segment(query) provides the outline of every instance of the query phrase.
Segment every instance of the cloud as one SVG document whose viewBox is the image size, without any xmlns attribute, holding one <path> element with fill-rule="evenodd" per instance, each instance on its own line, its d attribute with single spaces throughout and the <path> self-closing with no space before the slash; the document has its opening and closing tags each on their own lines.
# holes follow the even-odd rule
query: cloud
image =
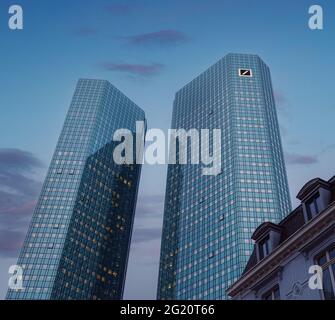
<svg viewBox="0 0 335 320">
<path fill-rule="evenodd" d="M 0 189 L 8 191 L 16 195 L 36 196 L 39 192 L 40 187 L 40 183 L 37 181 L 20 173 L 3 172 L 2 173 L 0 169 Z M 1 204 L 1 199 L 0 202 Z"/>
<path fill-rule="evenodd" d="M 134 244 L 137 244 L 154 240 L 161 239 L 161 228 L 139 228 L 136 233 L 134 233 L 132 240 Z"/>
<path fill-rule="evenodd" d="M 164 66 L 161 64 L 156 63 L 150 64 L 138 64 L 120 63 L 106 62 L 101 64 L 102 68 L 106 70 L 107 71 L 113 71 L 127 73 L 133 75 L 148 76 L 152 76 L 157 74 L 161 71 Z"/>
<path fill-rule="evenodd" d="M 135 245 L 146 243 L 153 240 L 160 240 L 162 231 L 162 222 L 164 207 L 164 194 L 159 194 L 157 195 L 141 195 L 138 200 L 137 208 L 136 213 L 136 227 L 133 234 L 132 243 Z"/>
<path fill-rule="evenodd" d="M 139 197 L 138 202 L 136 215 L 141 218 L 148 217 L 160 217 L 162 214 L 163 209 L 164 205 L 164 197 L 163 193 L 158 195 L 146 195 Z"/>
<path fill-rule="evenodd" d="M 29 171 L 29 170 L 43 167 L 43 163 L 32 154 L 32 153 L 12 148 L 0 148 L 0 172 L 10 170 L 12 169 L 22 171 L 20 170 Z"/>
<path fill-rule="evenodd" d="M 42 185 L 41 181 L 38 181 L 31 177 L 39 170 L 45 167 L 43 163 L 31 153 L 17 149 L 0 149 L 0 256 L 7 257 L 16 257 L 21 246 L 25 235 L 34 209 L 36 204 L 36 200 L 40 192 Z"/>
<path fill-rule="evenodd" d="M 142 46 L 149 45 L 156 45 L 160 46 L 165 45 L 175 45 L 189 41 L 189 37 L 182 32 L 177 30 L 161 30 L 155 32 L 139 34 L 133 36 L 121 37 L 121 39 L 124 39 L 128 45 Z"/>
<path fill-rule="evenodd" d="M 318 163 L 318 158 L 315 156 L 308 155 L 304 155 L 292 153 L 286 153 L 285 155 L 286 163 L 290 165 L 297 165 L 295 164 L 302 165 L 309 165 L 313 164 Z"/>
<path fill-rule="evenodd" d="M 19 251 L 22 246 L 24 239 L 25 233 L 20 231 L 10 230 L 1 230 L 0 235 L 0 256 L 8 258 L 17 257 Z"/>
</svg>

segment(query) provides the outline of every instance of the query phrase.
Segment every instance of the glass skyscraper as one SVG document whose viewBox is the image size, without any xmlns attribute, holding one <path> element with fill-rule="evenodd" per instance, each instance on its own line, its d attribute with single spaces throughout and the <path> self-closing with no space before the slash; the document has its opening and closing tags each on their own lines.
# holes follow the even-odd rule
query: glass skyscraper
<svg viewBox="0 0 335 320">
<path fill-rule="evenodd" d="M 23 290 L 8 290 L 7 299 L 122 299 L 123 290 L 141 169 L 141 165 L 117 165 L 113 160 L 113 152 L 116 145 L 113 141 L 113 133 L 121 127 L 135 133 L 136 121 L 145 121 L 144 112 L 116 88 L 107 81 L 83 79 L 79 81 L 54 154 L 24 243 L 17 264 L 23 268 Z"/>
<path fill-rule="evenodd" d="M 229 54 L 223 58 L 180 90 L 175 96 L 172 125 L 172 129 L 221 129 L 222 135 L 221 151 L 222 155 L 222 172 L 214 176 L 203 176 L 202 165 L 169 165 L 166 192 L 158 290 L 158 299 L 226 299 L 226 289 L 239 278 L 245 267 L 253 248 L 250 238 L 256 227 L 265 221 L 279 222 L 291 209 L 285 165 L 269 68 L 257 55 L 243 54 Z"/>
</svg>

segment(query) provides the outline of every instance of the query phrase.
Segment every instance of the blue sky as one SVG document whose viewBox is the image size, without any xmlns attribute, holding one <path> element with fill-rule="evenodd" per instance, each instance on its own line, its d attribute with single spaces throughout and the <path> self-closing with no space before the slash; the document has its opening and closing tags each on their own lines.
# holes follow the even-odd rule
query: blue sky
<svg viewBox="0 0 335 320">
<path fill-rule="evenodd" d="M 170 125 L 174 94 L 181 87 L 229 52 L 255 53 L 260 55 L 271 68 L 286 159 L 291 194 L 294 206 L 296 192 L 308 180 L 317 176 L 327 179 L 334 174 L 333 158 L 335 151 L 333 129 L 334 109 L 335 3 L 331 1 L 291 1 L 245 0 L 218 1 L 178 0 L 163 1 L 51 0 L 1 0 L 0 5 L 0 251 L 0 299 L 5 292 L 8 266 L 15 263 L 18 249 L 31 215 L 32 210 L 58 138 L 77 80 L 82 77 L 106 79 L 110 81 L 145 110 L 149 127 L 167 130 Z M 139 200 L 127 278 L 125 298 L 154 298 L 156 289 L 166 170 L 165 166 L 145 167 L 142 172 Z M 13 4 L 21 4 L 24 10 L 24 31 L 8 31 L 8 7 Z M 308 7 L 313 4 L 321 4 L 324 10 L 324 31 L 311 31 L 308 27 Z"/>
</svg>

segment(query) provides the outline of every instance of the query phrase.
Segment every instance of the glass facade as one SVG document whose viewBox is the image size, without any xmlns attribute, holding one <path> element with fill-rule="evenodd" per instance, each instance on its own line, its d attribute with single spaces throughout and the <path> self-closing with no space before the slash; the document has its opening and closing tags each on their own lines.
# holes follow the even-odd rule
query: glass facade
<svg viewBox="0 0 335 320">
<path fill-rule="evenodd" d="M 245 267 L 253 248 L 251 237 L 254 230 L 264 221 L 278 222 L 291 211 L 291 206 L 278 122 L 269 68 L 258 56 L 246 54 L 229 54 L 185 86 L 176 94 L 173 112 L 172 129 L 221 129 L 222 135 L 221 149 L 222 157 L 222 172 L 215 176 L 203 176 L 202 171 L 203 165 L 169 165 L 166 192 L 158 290 L 158 299 L 226 299 L 226 289 L 239 278 Z"/>
<path fill-rule="evenodd" d="M 145 121 L 144 112 L 110 83 L 106 81 L 81 79 L 78 84 L 53 157 L 23 246 L 17 264 L 23 268 L 23 290 L 9 290 L 6 299 L 122 299 L 123 290 L 141 168 L 141 165 L 116 165 L 113 160 L 113 152 L 115 144 L 112 140 L 115 129 L 124 128 L 135 132 L 136 121 Z"/>
</svg>

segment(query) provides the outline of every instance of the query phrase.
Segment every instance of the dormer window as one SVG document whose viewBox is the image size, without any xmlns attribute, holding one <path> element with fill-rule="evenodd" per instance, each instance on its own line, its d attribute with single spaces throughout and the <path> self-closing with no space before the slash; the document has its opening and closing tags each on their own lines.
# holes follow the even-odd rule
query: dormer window
<svg viewBox="0 0 335 320">
<path fill-rule="evenodd" d="M 298 199 L 301 200 L 305 219 L 305 223 L 309 221 L 319 214 L 330 204 L 331 200 L 331 183 L 318 178 L 315 179 L 313 179 L 307 183 L 305 185 L 300 191 L 297 196 Z"/>
<path fill-rule="evenodd" d="M 276 248 L 280 241 L 282 229 L 280 226 L 270 222 L 265 222 L 258 227 L 253 234 L 251 239 L 255 241 L 256 255 L 257 253 L 257 260 L 260 261 L 271 254 L 274 249 Z"/>
<path fill-rule="evenodd" d="M 270 237 L 268 236 L 259 242 L 259 257 L 261 261 L 263 259 L 270 254 Z"/>
<path fill-rule="evenodd" d="M 308 220 L 310 220 L 315 216 L 320 213 L 320 210 L 322 207 L 320 194 L 318 193 L 308 201 L 306 203 L 306 207 Z"/>
</svg>

